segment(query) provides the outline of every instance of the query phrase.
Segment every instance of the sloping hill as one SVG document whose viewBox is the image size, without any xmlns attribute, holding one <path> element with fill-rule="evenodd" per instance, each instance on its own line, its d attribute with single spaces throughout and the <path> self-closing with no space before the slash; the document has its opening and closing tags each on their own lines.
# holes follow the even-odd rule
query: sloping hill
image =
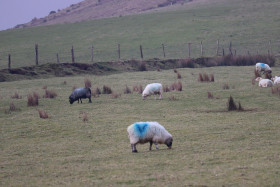
<svg viewBox="0 0 280 187">
<path fill-rule="evenodd" d="M 16 28 L 20 28 L 38 26 L 50 25 L 57 24 L 72 23 L 86 21 L 96 19 L 112 17 L 117 17 L 125 15 L 135 14 L 143 12 L 150 10 L 164 7 L 169 6 L 175 4 L 183 4 L 187 2 L 191 2 L 194 0 L 133 0 L 85 0 L 76 4 L 72 4 L 71 6 L 62 10 L 57 11 L 51 11 L 49 15 L 43 18 L 35 18 L 29 22 L 25 24 L 17 25 Z"/>
</svg>

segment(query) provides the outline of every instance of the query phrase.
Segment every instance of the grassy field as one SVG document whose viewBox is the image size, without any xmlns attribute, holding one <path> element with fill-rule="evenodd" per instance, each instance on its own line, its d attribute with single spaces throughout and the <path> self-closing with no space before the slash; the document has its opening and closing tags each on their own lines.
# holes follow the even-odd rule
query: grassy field
<svg viewBox="0 0 280 187">
<path fill-rule="evenodd" d="M 145 14 L 119 17 L 71 24 L 3 31 L 0 32 L 0 69 L 7 68 L 8 54 L 12 55 L 12 67 L 19 67 L 33 65 L 35 64 L 34 49 L 35 42 L 39 45 L 39 63 L 57 63 L 56 54 L 59 54 L 60 62 L 71 62 L 71 48 L 74 44 L 76 62 L 91 63 L 91 46 L 94 45 L 94 61 L 105 61 L 118 60 L 117 47 L 119 43 L 121 47 L 121 59 L 140 59 L 139 45 L 143 46 L 144 59 L 159 58 L 163 58 L 162 49 L 162 44 L 165 44 L 166 58 L 184 58 L 188 57 L 188 43 L 191 42 L 191 56 L 196 57 L 200 56 L 200 42 L 203 42 L 205 56 L 215 56 L 217 47 L 216 42 L 220 40 L 220 46 L 219 53 L 222 54 L 222 47 L 227 54 L 230 41 L 238 54 L 247 54 L 248 49 L 251 54 L 261 53 L 266 55 L 269 50 L 276 55 L 280 50 L 279 44 L 280 22 L 280 2 L 277 0 L 263 1 L 259 0 L 235 0 L 231 1 L 227 0 L 212 0 L 197 4 L 185 3 L 184 5 L 170 7 L 164 10 Z"/>
<path fill-rule="evenodd" d="M 260 88 L 250 82 L 253 77 L 253 67 L 213 67 L 215 68 L 178 69 L 182 76 L 183 92 L 165 92 L 161 101 L 150 98 L 144 101 L 138 93 L 128 94 L 123 94 L 124 85 L 131 87 L 138 84 L 145 85 L 152 82 L 160 82 L 165 86 L 177 81 L 177 77 L 173 70 L 125 73 L 105 76 L 91 76 L 69 77 L 8 82 L 2 82 L 0 92 L 0 186 L 55 186 L 59 185 L 76 186 L 195 186 L 279 186 L 280 160 L 279 96 L 271 95 L 271 88 Z M 149 144 L 137 146 L 139 154 L 132 154 L 126 130 L 127 126 L 137 121 L 159 121 L 174 137 L 173 147 L 170 151 L 165 145 L 160 145 L 158 150 L 148 151 Z M 74 103 L 70 106 L 68 99 L 73 87 L 83 87 L 85 78 L 90 80 L 93 88 L 100 87 L 104 85 L 110 86 L 115 93 L 122 93 L 121 97 L 114 99 L 109 95 L 103 95 L 93 99 L 93 103 L 88 103 L 85 99 L 83 104 Z M 227 102 L 230 95 L 244 107 L 245 111 L 241 112 L 226 112 Z M 27 107 L 27 95 L 34 91 L 40 95 L 39 106 L 33 107 Z M 216 81 L 212 83 L 198 83 L 198 74 L 203 72 L 213 73 Z M 48 90 L 54 90 L 58 95 L 55 99 L 42 98 L 45 85 Z M 48 112 L 49 118 L 45 119 L 39 118 L 38 109 Z M 8 113 L 8 109 L 12 101 L 18 110 Z M 273 74 L 280 75 L 280 67 L 273 67 Z M 16 91 L 22 99 L 10 99 Z M 215 99 L 208 99 L 207 92 L 211 92 Z M 87 114 L 88 122 L 83 122 L 83 113 Z M 229 89 L 223 89 L 224 84 L 228 84 Z M 178 100 L 169 100 L 173 96 Z"/>
</svg>

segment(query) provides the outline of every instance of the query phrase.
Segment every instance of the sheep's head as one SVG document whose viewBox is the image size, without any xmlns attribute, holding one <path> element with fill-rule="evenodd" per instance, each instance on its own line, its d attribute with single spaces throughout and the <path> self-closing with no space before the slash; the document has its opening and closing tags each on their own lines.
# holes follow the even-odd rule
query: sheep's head
<svg viewBox="0 0 280 187">
<path fill-rule="evenodd" d="M 173 138 L 171 137 L 169 138 L 165 141 L 165 143 L 170 150 L 172 146 Z"/>
<path fill-rule="evenodd" d="M 74 104 L 72 103 L 76 100 L 71 96 L 69 96 L 69 100 L 70 104 Z"/>
<path fill-rule="evenodd" d="M 255 81 L 259 81 L 263 79 L 261 77 L 257 77 L 255 80 Z"/>
</svg>

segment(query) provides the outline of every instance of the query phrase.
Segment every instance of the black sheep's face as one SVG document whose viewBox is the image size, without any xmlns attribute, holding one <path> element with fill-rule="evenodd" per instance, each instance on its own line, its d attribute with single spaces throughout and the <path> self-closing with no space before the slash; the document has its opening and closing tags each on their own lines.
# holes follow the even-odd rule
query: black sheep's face
<svg viewBox="0 0 280 187">
<path fill-rule="evenodd" d="M 171 137 L 172 138 L 168 138 L 165 143 L 169 149 L 172 147 L 173 138 Z"/>
<path fill-rule="evenodd" d="M 74 100 L 70 95 L 69 100 L 70 104 L 73 104 Z"/>
</svg>

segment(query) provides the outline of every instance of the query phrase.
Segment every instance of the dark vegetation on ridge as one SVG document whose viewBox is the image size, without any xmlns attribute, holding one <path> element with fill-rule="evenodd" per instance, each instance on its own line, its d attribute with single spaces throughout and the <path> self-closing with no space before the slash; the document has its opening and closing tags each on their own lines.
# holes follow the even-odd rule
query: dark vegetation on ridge
<svg viewBox="0 0 280 187">
<path fill-rule="evenodd" d="M 90 64 L 80 63 L 65 63 L 45 64 L 34 66 L 24 67 L 12 69 L 6 69 L 0 70 L 0 82 L 21 80 L 24 79 L 31 79 L 44 78 L 57 77 L 72 76 L 82 74 L 103 75 L 115 73 L 138 71 L 151 71 L 158 70 L 156 71 L 178 68 L 197 68 L 202 67 L 225 66 L 245 66 L 254 65 L 258 62 L 262 62 L 267 64 L 271 66 L 271 67 L 275 65 L 276 60 L 274 56 L 269 55 L 239 56 L 234 56 L 228 55 L 221 57 L 203 57 L 195 59 L 169 59 L 165 60 L 153 59 L 144 61 L 132 60 L 124 61 L 106 62 L 102 62 Z"/>
</svg>

